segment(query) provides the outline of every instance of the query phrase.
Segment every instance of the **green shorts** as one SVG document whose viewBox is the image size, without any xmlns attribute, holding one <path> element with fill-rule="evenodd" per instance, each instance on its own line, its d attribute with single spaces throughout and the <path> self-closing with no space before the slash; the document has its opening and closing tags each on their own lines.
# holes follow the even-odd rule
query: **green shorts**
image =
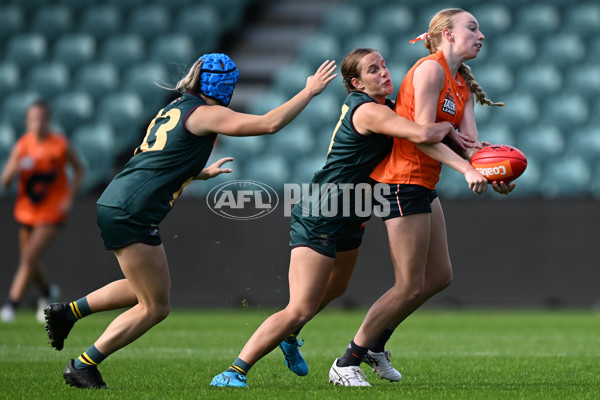
<svg viewBox="0 0 600 400">
<path fill-rule="evenodd" d="M 299 216 L 292 212 L 291 220 L 290 239 L 290 248 L 306 246 L 321 254 L 330 257 L 335 258 L 336 252 L 353 250 L 360 247 L 365 228 L 366 220 L 328 219 L 324 218 Z"/>
<path fill-rule="evenodd" d="M 158 224 L 144 222 L 133 216 L 124 210 L 119 208 L 97 205 L 97 223 L 100 229 L 106 250 L 113 250 L 125 247 L 131 244 L 140 242 L 151 245 L 160 245 L 162 242 L 160 235 Z"/>
</svg>

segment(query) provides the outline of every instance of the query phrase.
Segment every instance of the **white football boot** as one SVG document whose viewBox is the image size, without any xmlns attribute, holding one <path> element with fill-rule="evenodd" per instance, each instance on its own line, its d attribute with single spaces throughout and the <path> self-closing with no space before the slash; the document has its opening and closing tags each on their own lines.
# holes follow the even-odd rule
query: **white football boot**
<svg viewBox="0 0 600 400">
<path fill-rule="evenodd" d="M 16 317 L 15 316 L 15 311 L 13 307 L 9 304 L 5 304 L 2 308 L 0 313 L 2 321 L 6 323 L 10 323 L 15 322 Z"/>
<path fill-rule="evenodd" d="M 40 297 L 38 300 L 38 305 L 36 313 L 36 319 L 41 323 L 46 323 L 45 318 L 44 309 L 50 305 L 50 304 L 58 302 L 60 295 L 60 289 L 56 284 L 51 284 L 49 288 L 49 292 L 50 292 L 48 297 Z"/>
<path fill-rule="evenodd" d="M 358 387 L 359 386 L 371 386 L 366 380 L 365 374 L 358 366 L 338 367 L 337 363 L 339 359 L 336 359 L 333 364 L 329 372 L 329 379 L 330 383 L 337 385 Z"/>
<path fill-rule="evenodd" d="M 387 349 L 383 352 L 379 353 L 375 353 L 369 350 L 363 361 L 364 362 L 371 366 L 373 372 L 380 376 L 382 379 L 386 379 L 392 382 L 396 382 L 401 381 L 401 376 L 400 372 L 395 369 L 392 365 L 390 361 L 391 354 Z"/>
</svg>

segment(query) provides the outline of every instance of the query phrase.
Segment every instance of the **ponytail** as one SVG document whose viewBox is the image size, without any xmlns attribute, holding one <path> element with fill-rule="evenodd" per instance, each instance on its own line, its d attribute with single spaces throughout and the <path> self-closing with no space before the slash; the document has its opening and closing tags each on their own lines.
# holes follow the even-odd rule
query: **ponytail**
<svg viewBox="0 0 600 400">
<path fill-rule="evenodd" d="M 494 102 L 490 99 L 489 99 L 479 83 L 475 79 L 471 71 L 469 66 L 463 63 L 458 70 L 459 74 L 464 78 L 471 92 L 475 94 L 476 98 L 476 101 L 482 105 L 504 107 L 505 104 L 501 102 Z"/>
</svg>

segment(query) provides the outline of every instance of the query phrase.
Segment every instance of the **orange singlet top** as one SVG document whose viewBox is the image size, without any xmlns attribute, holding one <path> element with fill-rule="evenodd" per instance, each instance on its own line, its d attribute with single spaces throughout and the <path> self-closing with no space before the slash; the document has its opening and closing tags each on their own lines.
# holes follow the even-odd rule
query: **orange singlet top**
<svg viewBox="0 0 600 400">
<path fill-rule="evenodd" d="M 448 121 L 457 128 L 460 123 L 470 91 L 465 81 L 459 73 L 453 78 L 442 50 L 421 59 L 410 69 L 403 80 L 399 90 L 395 106 L 395 112 L 411 121 L 415 121 L 415 91 L 413 83 L 414 71 L 421 63 L 427 60 L 435 60 L 443 67 L 445 74 L 445 81 L 437 103 L 436 122 Z M 394 184 L 409 184 L 420 185 L 433 190 L 438 182 L 441 169 L 440 163 L 416 148 L 415 144 L 405 139 L 395 138 L 391 153 L 376 166 L 370 176 L 378 182 Z"/>
<path fill-rule="evenodd" d="M 40 142 L 33 132 L 21 136 L 16 145 L 20 169 L 18 192 L 14 210 L 14 215 L 17 222 L 29 226 L 37 226 L 47 224 L 60 224 L 66 219 L 66 215 L 60 210 L 69 193 L 69 188 L 65 170 L 68 145 L 67 140 L 64 136 L 52 133 Z"/>
</svg>

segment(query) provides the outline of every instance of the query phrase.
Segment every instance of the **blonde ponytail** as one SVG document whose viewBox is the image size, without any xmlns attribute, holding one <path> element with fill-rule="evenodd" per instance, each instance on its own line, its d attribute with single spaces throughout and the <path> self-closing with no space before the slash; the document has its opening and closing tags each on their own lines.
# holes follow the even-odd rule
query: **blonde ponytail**
<svg viewBox="0 0 600 400">
<path fill-rule="evenodd" d="M 494 102 L 490 99 L 489 99 L 479 83 L 475 79 L 471 71 L 469 66 L 463 63 L 458 70 L 459 73 L 465 80 L 471 92 L 475 94 L 476 98 L 476 101 L 482 105 L 504 107 L 505 104 L 501 102 Z"/>
</svg>

